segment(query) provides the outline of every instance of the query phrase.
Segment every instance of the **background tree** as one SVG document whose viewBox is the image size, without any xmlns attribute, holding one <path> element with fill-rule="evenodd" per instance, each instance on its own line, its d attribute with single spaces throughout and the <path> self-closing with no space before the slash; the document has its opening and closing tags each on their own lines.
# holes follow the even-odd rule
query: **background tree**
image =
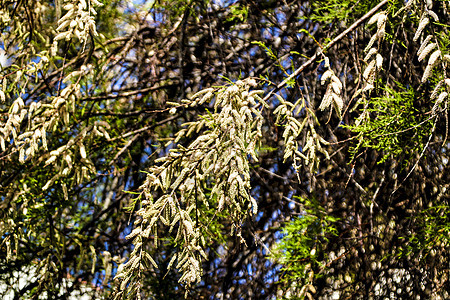
<svg viewBox="0 0 450 300">
<path fill-rule="evenodd" d="M 448 88 L 448 4 L 443 1 L 381 1 L 239 1 L 163 1 L 138 3 L 123 1 L 0 1 L 0 44 L 9 59 L 1 58 L 0 121 L 0 216 L 2 296 L 57 299 L 86 294 L 93 298 L 108 297 L 172 299 L 177 298 L 228 298 L 314 297 L 320 298 L 447 297 L 448 275 Z"/>
</svg>

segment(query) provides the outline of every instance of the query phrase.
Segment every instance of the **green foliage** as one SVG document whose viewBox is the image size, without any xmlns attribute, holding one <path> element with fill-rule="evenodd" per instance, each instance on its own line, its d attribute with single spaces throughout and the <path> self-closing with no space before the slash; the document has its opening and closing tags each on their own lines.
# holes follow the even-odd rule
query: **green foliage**
<svg viewBox="0 0 450 300">
<path fill-rule="evenodd" d="M 421 255 L 426 258 L 430 253 L 433 257 L 438 249 L 439 251 L 443 245 L 444 247 L 450 243 L 450 217 L 449 219 L 450 207 L 447 205 L 441 205 L 428 208 L 422 211 L 412 219 L 417 230 L 412 236 L 401 237 L 405 240 L 405 246 L 399 253 L 400 256 L 417 256 Z"/>
<path fill-rule="evenodd" d="M 273 51 L 271 48 L 267 47 L 265 43 L 258 41 L 254 41 L 251 43 L 257 45 L 263 49 L 272 60 L 277 60 L 277 56 Z"/>
<path fill-rule="evenodd" d="M 238 5 L 234 5 L 230 6 L 230 10 L 231 16 L 230 15 L 227 19 L 227 21 L 231 22 L 236 21 L 243 22 L 247 20 L 248 14 L 248 8 L 244 6 L 237 4 Z"/>
<path fill-rule="evenodd" d="M 311 17 L 312 20 L 318 21 L 326 23 L 330 23 L 336 21 L 344 21 L 348 24 L 354 22 L 358 18 L 375 6 L 378 3 L 373 1 L 367 0 L 360 1 L 354 0 L 346 0 L 342 1 L 336 0 L 327 1 L 322 0 L 318 1 L 313 1 L 313 8 L 314 12 Z"/>
<path fill-rule="evenodd" d="M 286 223 L 283 228 L 283 237 L 276 245 L 272 252 L 271 258 L 283 266 L 280 281 L 285 287 L 289 294 L 299 296 L 289 299 L 303 299 L 308 291 L 314 292 L 312 285 L 314 280 L 325 267 L 327 256 L 326 245 L 330 237 L 337 235 L 336 222 L 339 220 L 328 214 L 314 197 L 308 198 L 295 197 L 304 207 L 304 212 L 305 213 Z"/>
<path fill-rule="evenodd" d="M 363 105 L 367 107 L 368 117 L 360 124 L 355 124 L 347 127 L 357 134 L 358 144 L 352 149 L 353 156 L 362 148 L 371 148 L 380 151 L 384 153 L 379 162 L 380 164 L 388 159 L 403 156 L 408 161 L 416 153 L 421 151 L 425 145 L 430 133 L 433 119 L 426 112 L 421 110 L 417 93 L 411 88 L 406 89 L 398 83 L 397 89 L 386 87 L 382 96 L 378 97 L 374 97 L 364 101 Z"/>
</svg>

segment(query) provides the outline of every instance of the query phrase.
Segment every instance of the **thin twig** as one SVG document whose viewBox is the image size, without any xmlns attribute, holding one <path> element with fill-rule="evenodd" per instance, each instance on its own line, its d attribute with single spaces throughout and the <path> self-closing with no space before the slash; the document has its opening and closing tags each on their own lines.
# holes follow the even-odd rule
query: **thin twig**
<svg viewBox="0 0 450 300">
<path fill-rule="evenodd" d="M 143 132 L 161 125 L 171 121 L 179 117 L 175 115 L 161 121 L 155 124 L 141 128 L 131 132 L 129 132 L 120 136 L 110 139 L 109 142 L 116 141 L 114 140 L 125 138 L 129 136 Z"/>
<path fill-rule="evenodd" d="M 169 85 L 155 86 L 130 91 L 117 94 L 110 94 L 95 96 L 88 96 L 81 100 L 86 101 L 97 101 L 111 99 L 115 99 L 119 98 L 132 96 L 134 95 L 146 93 L 158 90 L 177 86 L 174 84 L 167 84 Z M 118 91 L 113 91 L 116 92 L 120 92 L 120 90 Z"/>
<path fill-rule="evenodd" d="M 436 128 L 437 118 L 436 118 L 434 123 L 433 126 L 431 133 L 427 142 L 413 167 L 411 169 L 403 180 L 394 190 L 391 194 L 390 197 L 392 197 L 403 184 L 409 177 L 415 169 L 419 163 L 425 152 L 427 150 L 431 140 L 434 134 Z"/>
</svg>

